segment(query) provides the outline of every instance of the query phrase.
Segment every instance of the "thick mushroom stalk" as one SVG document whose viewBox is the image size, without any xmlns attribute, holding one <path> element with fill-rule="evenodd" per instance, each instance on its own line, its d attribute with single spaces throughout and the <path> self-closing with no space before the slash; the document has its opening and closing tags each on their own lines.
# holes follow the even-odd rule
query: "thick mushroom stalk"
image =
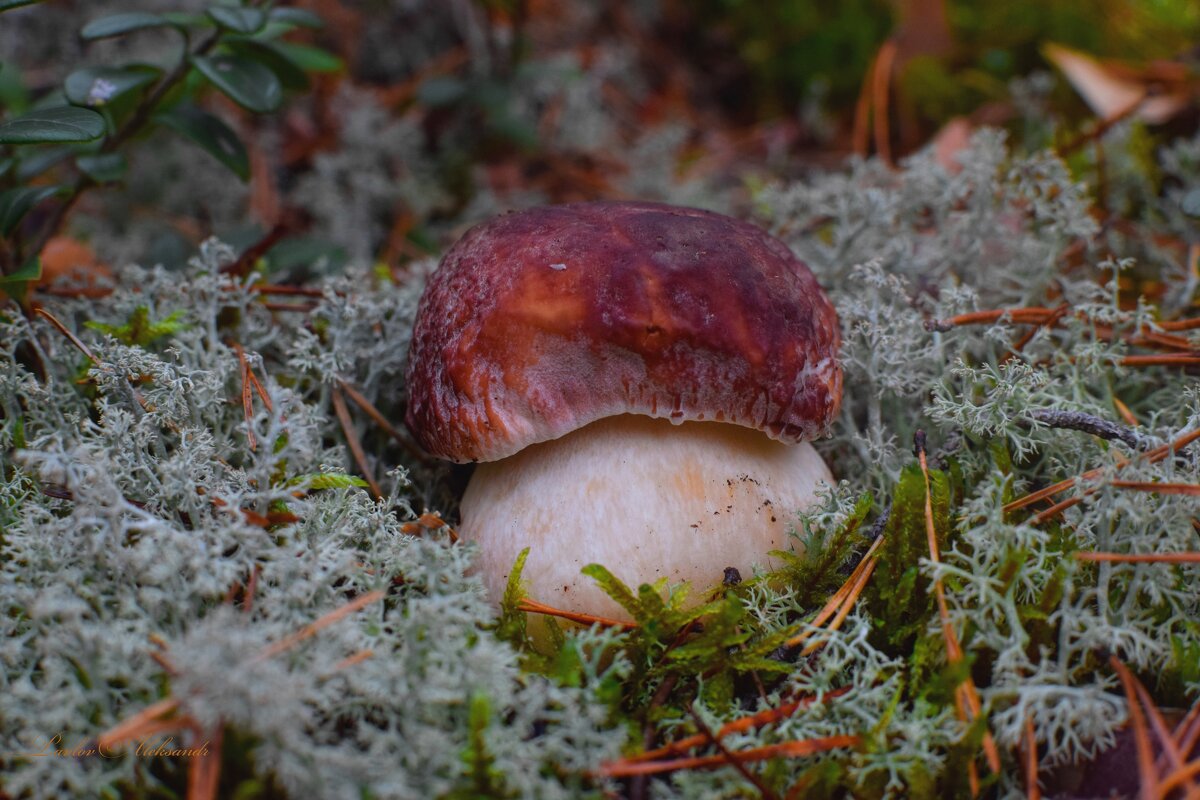
<svg viewBox="0 0 1200 800">
<path fill-rule="evenodd" d="M 471 230 L 447 252 L 421 298 L 409 358 L 407 424 L 429 453 L 458 462 L 483 462 L 464 497 L 462 530 L 480 544 L 483 575 L 496 598 L 519 551 L 532 547 L 526 575 L 536 600 L 590 613 L 621 613 L 578 569 L 595 561 L 630 583 L 688 580 L 699 593 L 720 582 L 725 568 L 767 563 L 769 550 L 785 548 L 793 512 L 810 501 L 816 483 L 830 476 L 806 442 L 822 435 L 839 412 L 842 376 L 836 357 L 840 334 L 835 311 L 807 267 L 781 242 L 753 225 L 711 212 L 648 203 L 610 202 L 539 208 L 499 217 Z"/>
<path fill-rule="evenodd" d="M 795 511 L 810 504 L 820 483 L 833 481 L 825 463 L 808 442 L 789 446 L 745 427 L 709 422 L 675 424 L 643 416 L 623 415 L 602 419 L 559 439 L 534 445 L 502 460 L 479 465 L 462 500 L 462 536 L 480 543 L 480 573 L 494 602 L 502 597 L 511 568 L 522 548 L 531 547 L 522 577 L 531 598 L 566 610 L 625 620 L 631 617 L 580 570 L 590 563 L 601 563 L 632 588 L 665 577 L 673 584 L 686 581 L 693 587 L 691 602 L 702 602 L 705 592 L 720 582 L 728 566 L 748 577 L 753 566 L 772 567 L 769 551 L 790 549 L 788 530 L 796 525 Z"/>
</svg>

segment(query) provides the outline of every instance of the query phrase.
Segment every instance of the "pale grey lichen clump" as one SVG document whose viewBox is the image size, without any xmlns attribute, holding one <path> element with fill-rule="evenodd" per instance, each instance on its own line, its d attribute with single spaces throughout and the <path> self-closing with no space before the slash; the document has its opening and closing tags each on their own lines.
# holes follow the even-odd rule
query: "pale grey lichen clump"
<svg viewBox="0 0 1200 800">
<path fill-rule="evenodd" d="M 485 779 L 519 797 L 577 797 L 604 787 L 584 773 L 617 756 L 631 730 L 612 714 L 611 687 L 634 666 L 610 647 L 626 634 L 585 630 L 567 641 L 583 665 L 569 686 L 521 669 L 517 653 L 490 630 L 495 614 L 470 570 L 473 552 L 433 530 L 414 537 L 401 526 L 428 505 L 451 516 L 436 470 L 414 461 L 352 405 L 355 424 L 385 496 L 377 502 L 342 476 L 357 473 L 330 403 L 344 380 L 396 421 L 406 394 L 401 378 L 416 299 L 431 264 L 418 264 L 401 286 L 357 272 L 326 280 L 315 310 L 269 312 L 246 282 L 218 274 L 233 253 L 210 242 L 184 275 L 131 267 L 104 300 L 47 299 L 47 307 L 91 349 L 94 365 L 43 319 L 0 321 L 0 750 L 6 791 L 20 798 L 84 795 L 160 779 L 136 758 L 19 758 L 54 734 L 78 746 L 170 693 L 203 726 L 223 722 L 251 738 L 253 767 L 299 797 L 459 797 Z M 1126 705 L 1105 664 L 1110 652 L 1146 675 L 1172 674 L 1190 703 L 1200 688 L 1187 660 L 1200 650 L 1200 584 L 1186 567 L 1144 564 L 1083 565 L 1070 556 L 1077 549 L 1141 552 L 1196 550 L 1195 499 L 1113 488 L 1115 455 L 1135 456 L 1129 445 L 1048 426 L 1029 414 L 1040 409 L 1084 411 L 1115 422 L 1117 398 L 1137 415 L 1139 441 L 1152 448 L 1200 425 L 1200 391 L 1181 369 L 1121 366 L 1122 337 L 1153 321 L 1151 306 L 1120 307 L 1116 287 L 1126 255 L 1092 220 L 1084 192 L 1052 156 L 1014 157 L 996 132 L 982 132 L 951 173 L 921 154 L 894 172 L 871 160 L 811 181 L 769 189 L 758 196 L 758 213 L 815 271 L 842 315 L 847 394 L 842 417 L 821 447 L 841 482 L 796 526 L 810 543 L 844 525 L 861 491 L 885 506 L 911 456 L 912 433 L 927 430 L 934 466 L 953 464 L 962 486 L 941 565 L 923 564 L 922 578 L 943 578 L 951 622 L 971 658 L 989 667 L 980 691 L 989 728 L 1006 756 L 1002 792 L 1023 792 L 1014 756 L 1030 720 L 1046 766 L 1084 758 L 1112 742 Z M 880 645 L 874 622 L 861 607 L 812 655 L 789 662 L 781 682 L 739 705 L 694 704 L 709 727 L 807 694 L 819 699 L 786 720 L 728 736 L 729 750 L 846 733 L 863 737 L 864 746 L 814 758 L 840 761 L 848 779 L 881 795 L 921 795 L 969 733 L 947 703 L 901 698 L 914 666 Z M 1036 525 L 1001 509 L 1031 488 L 1108 465 L 1079 488 L 1093 491 L 1052 525 Z M 1072 312 L 1013 350 L 1026 327 L 1007 322 L 930 331 L 925 323 L 970 310 L 1064 303 Z M 648 785 L 655 798 L 728 797 L 756 791 L 737 771 L 682 771 Z M 810 613 L 797 588 L 758 582 L 744 595 L 750 617 L 770 632 Z M 1160 165 L 1174 180 L 1160 217 L 1173 226 L 1190 224 L 1169 206 L 1200 187 L 1195 143 L 1170 149 Z M 140 306 L 156 321 L 182 310 L 182 327 L 141 347 L 121 342 L 84 324 L 123 325 Z M 1200 460 L 1187 454 L 1121 470 L 1125 480 L 1200 483 Z M 257 653 L 374 589 L 388 595 L 270 658 Z M 237 343 L 272 402 L 269 410 L 254 391 L 246 421 Z M 771 773 L 786 787 L 814 761 L 779 760 Z M 665 719 L 663 734 L 694 732 L 690 715 Z M 941 637 L 938 620 L 930 617 L 926 635 Z M 267 529 L 254 520 L 287 512 Z"/>
<path fill-rule="evenodd" d="M 42 320 L 0 322 L 0 448 L 4 481 L 0 488 L 0 604 L 0 734 L 5 790 L 17 797 L 83 796 L 123 782 L 155 782 L 139 758 L 20 758 L 59 734 L 65 747 L 78 747 L 164 696 L 168 684 L 182 711 L 207 727 L 222 722 L 257 738 L 253 762 L 298 797 L 435 797 L 472 784 L 463 754 L 477 729 L 504 784 L 522 797 L 571 796 L 583 770 L 615 755 L 624 735 L 605 724 L 607 709 L 590 698 L 592 686 L 562 687 L 519 671 L 516 652 L 481 629 L 493 616 L 476 578 L 467 576 L 473 551 L 434 534 L 415 539 L 400 527 L 414 516 L 404 469 L 387 476 L 388 496 L 376 502 L 359 489 L 331 488 L 296 497 L 298 491 L 348 467 L 327 400 L 333 377 L 349 379 L 383 408 L 394 389 L 414 304 L 411 290 L 384 286 L 344 298 L 350 279 L 333 283 L 315 318 L 330 321 L 322 360 L 311 357 L 302 316 L 272 318 L 241 281 L 216 274 L 229 252 L 210 244 L 186 278 L 149 269 L 123 275 L 128 286 L 101 303 L 55 302 L 54 314 L 85 340 L 98 362 L 93 365 Z M 147 349 L 126 345 L 84 328 L 85 320 L 121 324 L 137 305 L 149 306 L 151 320 L 183 308 L 186 327 Z M 388 596 L 271 658 L 255 659 L 259 652 L 362 594 L 380 589 Z M 249 448 L 234 341 L 244 348 L 273 405 L 269 412 L 256 395 L 251 425 L 258 447 Z M 237 509 L 265 515 L 282 506 L 299 520 L 264 530 Z M 235 603 L 225 597 L 256 574 L 252 598 Z M 171 678 L 150 656 L 158 651 L 179 671 Z M 597 681 L 622 663 L 592 667 Z"/>
<path fill-rule="evenodd" d="M 1128 367 L 1117 362 L 1132 349 L 1118 340 L 1155 320 L 1145 301 L 1132 310 L 1118 307 L 1117 279 L 1133 262 L 1105 260 L 1113 241 L 1099 233 L 1080 188 L 1069 180 L 1064 166 L 1049 156 L 1011 157 L 998 133 L 984 131 L 959 158 L 964 170 L 952 175 L 924 153 L 893 173 L 872 160 L 813 184 L 778 187 L 761 195 L 761 211 L 828 287 L 842 318 L 847 391 L 841 423 L 823 449 L 844 482 L 839 500 L 865 489 L 884 499 L 903 467 L 912 463 L 912 433 L 922 427 L 968 476 L 953 548 L 924 573 L 943 577 L 953 622 L 971 651 L 992 661 L 989 684 L 982 691 L 990 727 L 1002 747 L 1018 747 L 1027 718 L 1032 720 L 1045 765 L 1087 757 L 1110 743 L 1127 716 L 1120 689 L 1104 667 L 1108 652 L 1150 676 L 1171 668 L 1195 676 L 1187 662 L 1197 646 L 1200 589 L 1189 569 L 1150 564 L 1083 567 L 1069 556 L 1074 549 L 1146 553 L 1197 550 L 1196 499 L 1114 489 L 1111 479 L 1197 483 L 1200 461 L 1193 455 L 1134 465 L 1115 475 L 1115 455 L 1134 456 L 1129 446 L 1041 424 L 1028 416 L 1037 409 L 1078 410 L 1120 422 L 1114 400 L 1125 402 L 1141 423 L 1136 433 L 1147 450 L 1200 426 L 1200 397 L 1195 380 L 1181 370 Z M 1082 487 L 1097 490 L 1065 513 L 1062 532 L 1005 517 L 1004 504 L 1037 487 L 1105 465 L 1110 467 Z M 1028 327 L 998 322 L 931 333 L 924 323 L 972 310 L 1068 303 L 1070 311 L 1054 328 L 1038 330 L 1019 352 L 1005 360 Z M 1197 143 L 1168 149 L 1162 160 L 1176 186 L 1162 202 L 1162 216 L 1179 226 L 1181 196 L 1200 187 L 1200 160 L 1187 158 Z M 1034 625 L 1055 631 L 1053 647 L 1031 647 Z M 1083 246 L 1085 266 L 1070 268 L 1064 253 L 1072 244 Z M 1017 607 L 1049 597 L 1043 621 Z M 1192 293 L 1176 281 L 1165 296 L 1176 305 Z M 998 465 L 993 450 L 1002 445 L 1013 465 Z M 1104 341 L 1097 326 L 1111 325 L 1115 341 Z M 1187 274 L 1183 264 L 1170 264 L 1164 274 Z M 921 739 L 903 737 L 897 745 L 914 747 Z M 929 636 L 940 636 L 938 621 L 930 620 Z"/>
</svg>

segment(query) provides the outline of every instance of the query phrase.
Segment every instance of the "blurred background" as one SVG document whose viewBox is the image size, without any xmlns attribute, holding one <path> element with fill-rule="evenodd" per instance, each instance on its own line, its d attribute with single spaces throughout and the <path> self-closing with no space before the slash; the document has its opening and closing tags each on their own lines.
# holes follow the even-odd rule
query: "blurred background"
<svg viewBox="0 0 1200 800">
<path fill-rule="evenodd" d="M 164 129 L 154 129 L 132 154 L 124 180 L 84 195 L 63 233 L 106 260 L 182 265 L 202 239 L 214 234 L 240 248 L 259 245 L 265 269 L 277 280 L 302 280 L 352 261 L 401 269 L 406 262 L 436 253 L 467 225 L 505 209 L 596 198 L 642 198 L 746 214 L 762 184 L 836 166 L 849 156 L 878 156 L 892 163 L 932 142 L 945 152 L 947 165 L 973 128 L 1003 126 L 1018 149 L 1059 148 L 1081 174 L 1095 162 L 1070 142 L 1115 121 L 1145 142 L 1149 170 L 1154 139 L 1194 131 L 1200 7 L 1195 0 L 1016 0 L 1000 3 L 939 0 L 305 0 L 292 4 L 321 18 L 322 28 L 297 27 L 283 35 L 309 74 L 296 74 L 281 113 L 255 116 L 216 91 L 200 92 L 200 102 L 236 130 L 249 152 L 249 180 L 241 180 L 205 151 Z M 54 0 L 5 13 L 0 20 L 0 104 L 10 116 L 47 100 L 71 69 L 120 61 L 168 64 L 178 56 L 180 40 L 170 29 L 87 42 L 77 34 L 89 21 L 117 11 L 201 12 L 209 0 Z"/>
</svg>

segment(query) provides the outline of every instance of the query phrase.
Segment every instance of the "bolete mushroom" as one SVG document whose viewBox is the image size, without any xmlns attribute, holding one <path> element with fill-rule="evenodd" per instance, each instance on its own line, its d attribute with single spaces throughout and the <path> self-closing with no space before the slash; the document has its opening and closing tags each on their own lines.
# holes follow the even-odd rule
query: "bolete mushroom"
<svg viewBox="0 0 1200 800">
<path fill-rule="evenodd" d="M 408 427 L 430 453 L 455 462 L 479 462 L 462 499 L 460 534 L 480 544 L 482 577 L 494 601 L 502 595 L 511 567 L 522 549 L 531 547 L 523 575 L 531 598 L 560 608 L 621 619 L 629 617 L 579 570 L 589 563 L 602 563 L 632 587 L 661 578 L 690 582 L 696 594 L 720 582 L 727 568 L 766 564 L 769 550 L 786 548 L 793 512 L 811 503 L 819 483 L 832 480 L 827 467 L 808 441 L 823 434 L 840 406 L 842 375 L 836 356 L 840 335 L 835 311 L 809 270 L 784 244 L 751 224 L 711 212 L 644 202 L 597 202 L 538 208 L 502 216 L 469 230 L 446 254 L 420 300 L 408 368 Z"/>
</svg>

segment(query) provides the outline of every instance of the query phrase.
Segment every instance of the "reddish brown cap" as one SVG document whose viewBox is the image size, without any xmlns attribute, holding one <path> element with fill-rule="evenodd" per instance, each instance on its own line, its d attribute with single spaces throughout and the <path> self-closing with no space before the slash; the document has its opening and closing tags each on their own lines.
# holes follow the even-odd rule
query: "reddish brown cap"
<svg viewBox="0 0 1200 800">
<path fill-rule="evenodd" d="M 757 429 L 778 440 L 792 443 L 821 436 L 838 411 L 843 377 L 836 357 L 840 334 L 835 311 L 809 270 L 784 244 L 751 224 L 710 212 L 642 202 L 600 202 L 538 208 L 502 216 L 475 227 L 447 252 L 420 300 L 408 365 L 408 427 L 430 453 L 457 462 L 498 460 L 537 442 L 555 439 L 600 418 L 629 413 L 682 421 L 717 420 Z"/>
</svg>

